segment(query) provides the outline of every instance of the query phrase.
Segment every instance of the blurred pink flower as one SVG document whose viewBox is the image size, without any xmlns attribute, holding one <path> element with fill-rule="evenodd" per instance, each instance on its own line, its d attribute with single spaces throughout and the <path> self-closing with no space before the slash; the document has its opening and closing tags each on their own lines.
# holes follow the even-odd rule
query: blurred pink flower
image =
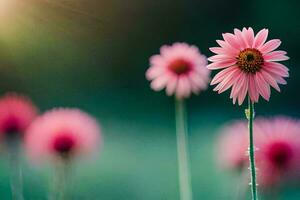
<svg viewBox="0 0 300 200">
<path fill-rule="evenodd" d="M 273 119 L 260 119 L 256 121 L 255 131 L 256 139 L 256 144 L 258 151 L 256 152 L 257 166 L 259 168 L 258 175 L 259 179 L 259 183 L 264 186 L 268 186 L 281 184 L 285 181 L 290 181 L 295 180 L 300 178 L 300 122 L 289 118 L 283 117 L 278 117 Z"/>
<path fill-rule="evenodd" d="M 223 69 L 211 80 L 211 85 L 219 84 L 213 90 L 221 93 L 232 87 L 230 98 L 232 98 L 234 105 L 237 99 L 240 106 L 242 104 L 248 92 L 248 94 L 252 102 L 258 102 L 260 94 L 268 102 L 271 93 L 270 86 L 280 91 L 278 84 L 286 84 L 286 82 L 283 78 L 289 76 L 288 68 L 277 62 L 287 60 L 290 58 L 286 56 L 286 52 L 281 50 L 273 51 L 280 46 L 281 42 L 279 39 L 274 39 L 267 42 L 266 41 L 268 34 L 268 29 L 263 29 L 255 36 L 252 28 L 251 27 L 247 29 L 244 27 L 242 31 L 238 29 L 234 29 L 234 34 L 228 33 L 224 33 L 223 36 L 224 40 L 216 40 L 220 47 L 209 48 L 212 52 L 217 54 L 207 59 L 212 62 L 212 63 L 207 66 L 208 69 L 215 70 Z"/>
<path fill-rule="evenodd" d="M 156 91 L 159 91 L 166 87 L 166 93 L 170 96 L 175 94 L 178 99 L 188 98 L 192 92 L 197 94 L 202 90 L 206 89 L 208 85 L 209 79 L 210 71 L 206 69 L 207 61 L 205 56 L 201 54 L 196 46 L 191 46 L 185 43 L 176 43 L 171 46 L 163 45 L 160 50 L 160 55 L 155 55 L 150 58 L 150 68 L 147 70 L 146 75 L 147 79 L 151 81 L 151 88 Z"/>
<path fill-rule="evenodd" d="M 27 128 L 37 115 L 37 109 L 30 100 L 26 97 L 13 93 L 9 93 L 0 98 L 0 135 L 4 137 L 9 137 L 15 134 L 22 134 L 24 133 L 26 128 Z"/>
<path fill-rule="evenodd" d="M 282 184 L 288 181 L 299 181 L 300 175 L 300 122 L 286 117 L 277 117 L 272 119 L 265 119 L 261 118 L 256 120 L 254 127 L 254 133 L 255 144 L 257 149 L 256 154 L 256 158 L 258 171 L 257 176 L 259 185 L 263 187 L 269 187 Z M 246 153 L 248 146 L 248 131 L 246 122 L 241 121 L 230 124 L 223 129 L 219 141 L 217 155 L 222 167 L 239 171 L 243 168 L 249 168 L 249 162 Z"/>
<path fill-rule="evenodd" d="M 218 161 L 221 167 L 232 170 L 241 171 L 243 168 L 248 167 L 248 158 L 246 153 L 248 148 L 247 127 L 247 122 L 245 121 L 236 121 L 227 125 L 221 129 L 221 134 L 219 138 L 218 137 L 217 150 L 217 155 Z"/>
<path fill-rule="evenodd" d="M 100 143 L 100 129 L 95 119 L 83 112 L 77 109 L 54 109 L 54 110 L 47 112 L 35 120 L 27 130 L 25 140 L 25 147 L 30 158 L 35 161 L 41 161 L 47 159 L 51 159 L 58 160 L 56 159 L 68 160 L 74 157 L 91 154 L 96 151 Z"/>
</svg>

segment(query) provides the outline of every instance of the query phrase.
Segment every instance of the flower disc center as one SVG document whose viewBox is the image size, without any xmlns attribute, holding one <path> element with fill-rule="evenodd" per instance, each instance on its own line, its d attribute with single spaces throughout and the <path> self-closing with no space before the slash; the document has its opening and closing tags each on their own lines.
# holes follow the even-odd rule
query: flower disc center
<svg viewBox="0 0 300 200">
<path fill-rule="evenodd" d="M 53 143 L 53 147 L 56 152 L 63 156 L 66 156 L 73 150 L 75 143 L 74 139 L 69 135 L 65 134 L 67 135 L 61 135 L 56 138 Z"/>
<path fill-rule="evenodd" d="M 237 64 L 243 72 L 250 73 L 254 74 L 260 70 L 261 69 L 264 62 L 264 60 L 262 54 L 259 50 L 252 48 L 246 48 L 240 52 L 237 58 Z"/>
<path fill-rule="evenodd" d="M 3 131 L 8 134 L 13 134 L 18 132 L 21 131 L 20 128 L 18 121 L 19 120 L 15 117 L 13 116 L 9 116 L 11 117 L 8 117 L 3 125 Z"/>
<path fill-rule="evenodd" d="M 191 71 L 192 67 L 192 64 L 189 62 L 183 59 L 178 59 L 170 63 L 169 68 L 171 71 L 177 75 L 187 74 L 187 73 Z"/>
<path fill-rule="evenodd" d="M 289 165 L 292 155 L 293 157 L 293 152 L 290 146 L 290 145 L 287 144 L 283 142 L 278 142 L 271 145 L 268 150 L 268 154 L 267 154 L 271 163 L 278 168 L 285 168 Z"/>
</svg>

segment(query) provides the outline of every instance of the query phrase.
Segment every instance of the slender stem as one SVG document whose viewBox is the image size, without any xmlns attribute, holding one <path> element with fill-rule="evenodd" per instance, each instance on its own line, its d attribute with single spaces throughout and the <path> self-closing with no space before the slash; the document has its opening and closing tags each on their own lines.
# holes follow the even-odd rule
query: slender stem
<svg viewBox="0 0 300 200">
<path fill-rule="evenodd" d="M 14 138 L 15 139 L 11 139 L 8 144 L 8 153 L 10 172 L 10 182 L 12 195 L 12 199 L 15 200 L 22 200 L 24 199 L 23 194 L 23 183 L 21 162 L 20 149 L 21 148 L 18 140 Z"/>
<path fill-rule="evenodd" d="M 69 164 L 64 162 L 60 163 L 56 163 L 58 164 L 54 171 L 53 177 L 52 178 L 51 189 L 49 197 L 50 200 L 69 200 L 70 198 L 69 194 L 70 195 L 69 191 L 70 185 L 69 178 L 70 180 L 70 171 Z"/>
<path fill-rule="evenodd" d="M 186 111 L 185 104 L 184 100 L 177 100 L 176 98 L 175 103 L 176 127 L 177 139 L 177 148 L 178 162 L 178 166 L 180 193 L 181 200 L 192 200 L 192 193 L 191 182 L 189 164 L 188 143 L 187 132 L 188 132 L 186 123 L 187 123 L 186 115 Z"/>
<path fill-rule="evenodd" d="M 250 185 L 251 185 L 252 198 L 253 200 L 257 200 L 258 199 L 257 194 L 257 189 L 256 176 L 255 157 L 255 149 L 253 135 L 253 129 L 254 111 L 254 105 L 251 101 L 249 97 L 248 98 L 248 119 L 249 137 L 249 155 L 250 165 L 251 181 Z"/>
</svg>

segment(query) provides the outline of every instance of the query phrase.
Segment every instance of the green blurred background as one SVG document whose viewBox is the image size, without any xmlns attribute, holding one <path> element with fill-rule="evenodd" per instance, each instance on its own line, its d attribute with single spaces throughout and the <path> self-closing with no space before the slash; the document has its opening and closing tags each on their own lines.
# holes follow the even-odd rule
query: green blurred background
<svg viewBox="0 0 300 200">
<path fill-rule="evenodd" d="M 300 4 L 298 0 L 254 0 L 250 1 L 230 0 L 223 1 L 211 0 L 127 0 L 0 0 L 0 92 L 16 91 L 30 96 L 42 111 L 59 106 L 81 108 L 97 117 L 103 128 L 104 144 L 97 159 L 84 162 L 76 166 L 73 189 L 73 199 L 100 200 L 179 200 L 178 187 L 174 111 L 173 98 L 167 97 L 164 92 L 156 93 L 151 90 L 144 74 L 149 65 L 148 58 L 159 51 L 161 45 L 179 41 L 197 45 L 204 54 L 210 56 L 209 47 L 216 46 L 215 40 L 220 38 L 222 32 L 232 32 L 234 28 L 253 27 L 256 32 L 263 28 L 269 28 L 270 33 L 269 38 L 280 38 L 283 42 L 281 48 L 287 51 L 291 59 L 284 63 L 291 69 L 287 87 L 283 85 L 281 93 L 274 92 L 269 103 L 262 100 L 256 107 L 256 114 L 261 116 L 282 115 L 300 116 L 299 104 L 300 100 L 299 90 L 300 62 L 298 58 L 300 41 L 299 10 Z M 195 199 L 224 200 L 234 199 L 237 192 L 241 186 L 236 176 L 218 169 L 216 162 L 215 144 L 220 126 L 232 119 L 243 118 L 244 107 L 234 106 L 229 99 L 229 93 L 218 95 L 209 89 L 203 93 L 188 100 L 192 178 Z M 46 199 L 47 185 L 47 177 L 42 169 L 31 167 L 24 158 L 24 176 L 25 198 L 35 200 Z M 8 168 L 6 160 L 0 159 L 0 199 L 10 199 Z M 281 192 L 277 199 L 300 199 L 300 192 L 299 188 L 290 188 Z"/>
</svg>

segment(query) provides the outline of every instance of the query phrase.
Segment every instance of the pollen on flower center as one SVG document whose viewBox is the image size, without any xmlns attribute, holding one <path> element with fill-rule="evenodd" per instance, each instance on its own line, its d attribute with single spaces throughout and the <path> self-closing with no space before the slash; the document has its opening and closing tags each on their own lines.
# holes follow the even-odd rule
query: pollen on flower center
<svg viewBox="0 0 300 200">
<path fill-rule="evenodd" d="M 172 72 L 178 75 L 186 74 L 191 71 L 192 68 L 192 64 L 189 62 L 183 59 L 178 59 L 170 63 L 169 68 Z"/>
<path fill-rule="evenodd" d="M 67 156 L 72 150 L 75 144 L 74 139 L 70 136 L 66 134 L 67 135 L 61 135 L 56 138 L 53 143 L 53 147 L 56 152 L 63 156 Z"/>
<path fill-rule="evenodd" d="M 269 147 L 268 154 L 268 156 L 273 165 L 279 168 L 284 168 L 288 166 L 290 160 L 293 155 L 291 147 L 287 144 L 282 142 L 278 142 L 273 144 Z"/>
<path fill-rule="evenodd" d="M 243 72 L 250 73 L 254 74 L 262 68 L 262 63 L 263 65 L 264 61 L 262 54 L 259 50 L 252 48 L 246 48 L 240 52 L 237 58 L 237 64 Z"/>
</svg>

